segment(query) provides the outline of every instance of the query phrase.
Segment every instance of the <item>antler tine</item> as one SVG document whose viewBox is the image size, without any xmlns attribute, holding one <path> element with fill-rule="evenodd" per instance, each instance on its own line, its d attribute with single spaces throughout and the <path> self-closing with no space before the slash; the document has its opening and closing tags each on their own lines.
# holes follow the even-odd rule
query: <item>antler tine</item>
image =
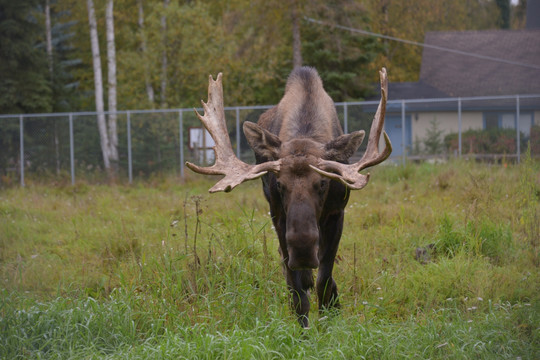
<svg viewBox="0 0 540 360">
<path fill-rule="evenodd" d="M 215 143 L 214 149 L 216 160 L 215 164 L 211 167 L 207 168 L 199 167 L 200 173 L 212 175 L 218 175 L 222 174 L 222 164 L 232 157 L 235 157 L 233 152 L 232 147 L 226 126 L 225 115 L 223 103 L 222 73 L 219 73 L 216 80 L 209 74 L 208 101 L 205 103 L 202 99 L 201 102 L 205 115 L 201 115 L 195 108 L 194 110 L 198 118 L 212 137 Z M 191 168 L 191 162 L 188 166 Z"/>
<path fill-rule="evenodd" d="M 381 99 L 371 126 L 370 133 L 367 146 L 366 151 L 361 159 L 358 163 L 359 167 L 358 171 L 371 166 L 378 164 L 386 159 L 391 153 L 392 148 L 387 133 L 383 132 L 388 90 L 388 81 L 386 69 L 383 67 L 380 72 L 381 94 Z M 385 148 L 381 154 L 378 150 L 381 133 L 382 131 L 385 141 Z"/>
<path fill-rule="evenodd" d="M 223 102 L 222 73 L 219 73 L 215 81 L 211 75 L 209 76 L 208 97 L 208 102 L 201 101 L 204 111 L 204 115 L 199 114 L 195 109 L 197 115 L 214 140 L 215 164 L 209 167 L 202 167 L 186 161 L 186 165 L 195 172 L 207 175 L 225 175 L 225 177 L 218 182 L 209 190 L 211 193 L 221 191 L 229 192 L 235 187 L 245 181 L 256 179 L 270 171 L 279 172 L 280 160 L 254 165 L 247 164 L 238 159 L 234 154 L 226 126 Z"/>
<path fill-rule="evenodd" d="M 365 175 L 358 173 L 363 169 L 379 164 L 389 157 L 392 151 L 391 143 L 387 134 L 384 130 L 384 119 L 386 108 L 388 89 L 388 82 L 386 69 L 382 68 L 380 72 L 381 92 L 381 97 L 371 128 L 366 151 L 359 161 L 353 164 L 344 164 L 333 161 L 325 160 L 320 160 L 317 167 L 309 165 L 310 167 L 322 175 L 340 181 L 351 189 L 355 190 L 363 188 L 368 183 L 369 177 L 369 173 Z M 379 140 L 382 132 L 385 143 L 383 151 L 379 154 Z"/>
</svg>

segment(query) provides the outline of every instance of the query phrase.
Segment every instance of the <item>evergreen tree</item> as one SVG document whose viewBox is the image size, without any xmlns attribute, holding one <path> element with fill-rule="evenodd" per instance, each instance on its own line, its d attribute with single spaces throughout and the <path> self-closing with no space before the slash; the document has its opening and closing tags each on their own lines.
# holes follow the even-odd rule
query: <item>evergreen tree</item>
<svg viewBox="0 0 540 360">
<path fill-rule="evenodd" d="M 44 33 L 43 26 L 37 22 L 34 16 L 38 0 L 0 0 L 0 113 L 24 113 L 47 112 L 52 110 L 51 97 L 51 89 L 46 50 L 42 47 L 36 46 Z"/>
<path fill-rule="evenodd" d="M 372 90 L 371 73 L 367 65 L 383 50 L 375 38 L 362 36 L 342 30 L 316 24 L 304 22 L 304 26 L 302 30 L 302 36 L 304 64 L 315 67 L 323 80 L 325 88 L 334 101 L 344 101 L 363 98 L 370 94 Z M 328 22 L 356 28 L 366 28 L 369 20 L 363 8 L 357 2 L 349 0 L 340 0 L 332 3 L 322 2 L 313 3 L 311 7 L 307 9 L 314 18 L 323 19 Z"/>
<path fill-rule="evenodd" d="M 424 140 L 424 146 L 426 154 L 430 155 L 434 155 L 441 154 L 444 150 L 442 138 L 442 135 L 444 131 L 439 128 L 438 122 L 434 117 L 430 122 L 430 126 L 426 132 L 426 136 Z"/>
<path fill-rule="evenodd" d="M 68 11 L 57 11 L 57 1 L 51 1 L 51 19 L 52 61 L 52 74 L 51 78 L 52 84 L 52 112 L 64 112 L 81 110 L 79 105 L 81 102 L 80 98 L 81 94 L 75 91 L 78 87 L 79 83 L 73 74 L 75 70 L 83 61 L 76 55 L 72 40 L 75 35 L 74 27 L 78 20 L 73 20 L 73 15 Z"/>
<path fill-rule="evenodd" d="M 510 0 L 496 0 L 496 3 L 499 9 L 500 13 L 499 20 L 499 24 L 502 29 L 509 29 L 510 27 Z"/>
</svg>

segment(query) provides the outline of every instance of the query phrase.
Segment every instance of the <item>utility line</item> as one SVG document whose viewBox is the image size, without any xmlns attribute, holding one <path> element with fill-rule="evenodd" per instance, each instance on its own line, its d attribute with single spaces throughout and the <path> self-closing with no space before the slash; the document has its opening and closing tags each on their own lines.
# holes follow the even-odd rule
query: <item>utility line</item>
<svg viewBox="0 0 540 360">
<path fill-rule="evenodd" d="M 321 25 L 328 26 L 352 32 L 390 40 L 400 42 L 411 45 L 419 46 L 457 54 L 467 56 L 493 61 L 514 65 L 540 70 L 540 66 L 508 60 L 494 57 L 477 54 L 439 46 L 422 43 L 390 36 L 359 29 L 344 26 L 318 20 L 308 17 L 304 17 L 305 20 L 309 22 Z"/>
</svg>

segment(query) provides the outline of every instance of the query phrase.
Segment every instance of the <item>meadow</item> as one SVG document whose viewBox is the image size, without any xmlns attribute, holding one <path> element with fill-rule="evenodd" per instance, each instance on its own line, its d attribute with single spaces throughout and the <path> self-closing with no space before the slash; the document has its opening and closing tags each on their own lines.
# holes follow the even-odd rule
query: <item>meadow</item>
<svg viewBox="0 0 540 360">
<path fill-rule="evenodd" d="M 0 358 L 105 359 L 391 359 L 404 358 L 443 359 L 540 358 L 540 163 L 527 159 L 520 164 L 482 164 L 464 160 L 438 164 L 386 165 L 372 170 L 370 184 L 361 191 L 352 192 L 346 211 L 345 226 L 334 273 L 340 294 L 341 311 L 318 314 L 315 295 L 311 297 L 310 329 L 300 329 L 289 307 L 288 294 L 281 270 L 277 243 L 259 181 L 244 184 L 227 194 L 207 194 L 212 181 L 192 174 L 183 182 L 173 177 L 156 177 L 130 185 L 109 185 L 80 182 L 74 186 L 28 179 L 26 188 L 14 187 L 0 189 Z"/>
</svg>

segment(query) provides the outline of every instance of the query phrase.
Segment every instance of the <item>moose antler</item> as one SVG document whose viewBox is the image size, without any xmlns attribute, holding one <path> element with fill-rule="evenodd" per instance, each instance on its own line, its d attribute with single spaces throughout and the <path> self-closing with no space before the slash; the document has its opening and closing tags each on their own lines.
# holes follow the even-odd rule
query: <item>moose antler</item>
<svg viewBox="0 0 540 360">
<path fill-rule="evenodd" d="M 216 145 L 213 148 L 215 152 L 215 164 L 210 167 L 201 167 L 186 161 L 186 165 L 195 172 L 207 175 L 225 175 L 225 177 L 215 184 L 209 191 L 211 193 L 221 191 L 229 192 L 235 187 L 243 182 L 261 177 L 269 171 L 278 172 L 281 164 L 280 160 L 267 162 L 256 165 L 251 165 L 241 161 L 234 155 L 226 126 L 223 102 L 222 73 L 219 73 L 216 80 L 209 76 L 208 97 L 208 102 L 201 101 L 204 111 L 204 116 L 200 115 L 195 109 L 196 114 L 212 137 Z"/>
<path fill-rule="evenodd" d="M 370 174 L 365 175 L 358 173 L 363 169 L 379 164 L 389 157 L 392 151 L 392 147 L 388 135 L 383 131 L 388 89 L 388 82 L 386 69 L 382 68 L 380 72 L 381 92 L 381 99 L 372 124 L 366 151 L 360 160 L 353 164 L 344 164 L 333 161 L 321 159 L 316 166 L 310 165 L 310 167 L 322 175 L 340 181 L 352 190 L 357 190 L 362 188 L 367 185 Z M 382 131 L 383 133 L 385 144 L 383 151 L 379 154 L 379 140 Z"/>
</svg>

